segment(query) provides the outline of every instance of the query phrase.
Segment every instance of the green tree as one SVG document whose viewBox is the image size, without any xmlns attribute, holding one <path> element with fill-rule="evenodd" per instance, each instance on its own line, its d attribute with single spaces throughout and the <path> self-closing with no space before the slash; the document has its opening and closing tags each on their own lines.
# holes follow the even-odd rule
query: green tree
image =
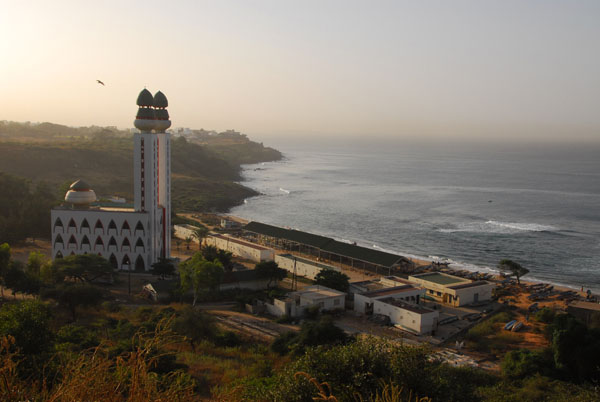
<svg viewBox="0 0 600 402">
<path fill-rule="evenodd" d="M 269 280 L 267 287 L 269 288 L 272 282 L 274 281 L 276 282 L 284 279 L 287 275 L 287 271 L 279 267 L 277 263 L 273 261 L 263 261 L 255 265 L 255 270 L 259 277 L 266 278 Z"/>
<path fill-rule="evenodd" d="M 31 275 L 37 276 L 39 277 L 41 273 L 42 267 L 43 265 L 48 264 L 48 259 L 45 255 L 40 252 L 36 251 L 31 251 L 28 257 L 28 261 L 26 265 L 26 272 Z"/>
<path fill-rule="evenodd" d="M 503 259 L 498 263 L 498 268 L 503 271 L 507 271 L 511 272 L 511 275 L 516 277 L 519 285 L 520 285 L 520 277 L 524 276 L 530 272 L 528 269 L 523 267 L 518 263 L 508 259 Z"/>
<path fill-rule="evenodd" d="M 217 249 L 215 246 L 209 245 L 202 247 L 202 254 L 205 259 L 209 261 L 213 261 L 216 259 L 220 261 L 226 271 L 230 272 L 232 268 L 232 262 L 233 254 L 227 250 Z"/>
<path fill-rule="evenodd" d="M 180 264 L 179 268 L 181 289 L 185 292 L 191 289 L 193 292 L 193 307 L 196 303 L 201 288 L 207 288 L 213 291 L 217 289 L 221 281 L 224 272 L 221 263 L 216 260 L 212 262 L 205 260 L 200 253 L 196 253 L 193 257 Z"/>
<path fill-rule="evenodd" d="M 47 305 L 37 300 L 26 300 L 21 302 L 5 304 L 0 308 L 0 337 L 10 335 L 14 337 L 16 341 L 16 345 L 22 354 L 27 355 L 38 355 L 46 352 L 52 343 L 53 335 L 50 326 L 51 312 Z"/>
<path fill-rule="evenodd" d="M 197 240 L 199 244 L 198 249 L 201 250 L 203 241 L 206 236 L 208 235 L 209 231 L 205 226 L 201 226 L 194 229 L 193 232 L 192 236 Z"/>
<path fill-rule="evenodd" d="M 185 238 L 186 248 L 188 251 L 190 248 L 190 244 L 192 241 L 192 237 L 189 236 Z"/>
<path fill-rule="evenodd" d="M 77 308 L 85 306 L 87 307 L 96 306 L 100 303 L 103 297 L 103 292 L 98 288 L 89 284 L 83 283 L 64 283 L 53 289 L 48 290 L 42 295 L 47 298 L 53 298 L 62 306 L 69 310 L 72 316 L 72 320 L 75 321 L 77 317 L 76 316 Z"/>
<path fill-rule="evenodd" d="M 204 339 L 212 339 L 217 335 L 217 330 L 213 318 L 199 310 L 192 308 L 187 308 L 182 311 L 182 314 L 173 321 L 172 328 L 175 332 L 185 337 L 185 339 L 189 342 L 192 349 L 195 352 L 196 343 Z"/>
<path fill-rule="evenodd" d="M 14 297 L 19 292 L 23 294 L 27 294 L 31 295 L 38 294 L 41 286 L 41 282 L 37 276 L 27 273 L 23 264 L 19 261 L 10 260 L 9 267 L 4 276 L 4 280 L 6 287 L 11 289 Z"/>
<path fill-rule="evenodd" d="M 300 332 L 296 333 L 286 333 L 276 338 L 272 345 L 273 350 L 281 354 L 287 354 L 289 351 L 298 356 L 304 354 L 307 347 L 322 345 L 327 345 L 342 344 L 346 343 L 349 339 L 345 332 L 334 324 L 331 316 L 322 316 L 319 321 L 306 321 L 302 324 Z"/>
<path fill-rule="evenodd" d="M 166 275 L 173 275 L 175 272 L 175 266 L 172 259 L 160 258 L 156 263 L 152 264 L 152 269 L 151 271 L 153 275 L 161 276 L 161 279 L 164 279 Z"/>
<path fill-rule="evenodd" d="M 111 277 L 114 272 L 114 268 L 110 262 L 103 257 L 95 254 L 83 254 L 81 255 L 71 255 L 65 258 L 57 259 L 53 262 L 56 271 L 59 272 L 66 277 L 70 277 L 83 282 L 92 282 L 97 279 L 104 277 Z"/>
<path fill-rule="evenodd" d="M 590 381 L 595 383 L 600 381 L 600 367 L 597 362 L 600 361 L 600 330 L 587 328 L 585 325 L 570 314 L 557 314 L 549 328 L 548 332 L 551 336 L 551 348 L 554 359 L 554 365 L 559 372 L 562 378 L 576 382 Z"/>
<path fill-rule="evenodd" d="M 502 371 L 504 375 L 512 379 L 520 379 L 537 374 L 545 374 L 550 373 L 553 367 L 552 356 L 548 354 L 545 350 L 534 351 L 526 349 L 520 349 L 511 351 L 506 354 L 502 363 Z"/>
<path fill-rule="evenodd" d="M 332 269 L 322 269 L 315 277 L 315 283 L 319 285 L 344 292 L 347 292 L 349 287 L 349 278 L 346 274 L 336 271 Z"/>
</svg>

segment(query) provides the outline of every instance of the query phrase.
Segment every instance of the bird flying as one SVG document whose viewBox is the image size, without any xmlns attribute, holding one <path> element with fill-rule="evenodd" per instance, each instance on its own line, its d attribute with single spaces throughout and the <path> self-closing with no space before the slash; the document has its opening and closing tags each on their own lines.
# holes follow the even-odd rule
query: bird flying
<svg viewBox="0 0 600 402">
<path fill-rule="evenodd" d="M 104 82 L 103 82 L 100 80 L 96 80 L 97 82 L 98 83 L 102 85 L 103 86 L 105 86 Z"/>
</svg>

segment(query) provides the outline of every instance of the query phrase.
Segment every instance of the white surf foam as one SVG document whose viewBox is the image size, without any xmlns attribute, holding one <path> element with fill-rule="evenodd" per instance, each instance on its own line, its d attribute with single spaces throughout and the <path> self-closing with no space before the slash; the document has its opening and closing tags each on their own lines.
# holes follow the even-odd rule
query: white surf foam
<svg viewBox="0 0 600 402">
<path fill-rule="evenodd" d="M 287 193 L 285 194 L 290 194 L 290 190 L 287 190 L 280 187 L 279 190 L 282 192 Z"/>
<path fill-rule="evenodd" d="M 553 226 L 534 223 L 502 222 L 493 220 L 489 220 L 485 222 L 478 222 L 461 224 L 455 228 L 446 228 L 438 229 L 439 232 L 446 233 L 464 232 L 481 233 L 490 233 L 509 234 L 521 232 L 531 232 L 554 231 L 559 230 Z"/>
</svg>

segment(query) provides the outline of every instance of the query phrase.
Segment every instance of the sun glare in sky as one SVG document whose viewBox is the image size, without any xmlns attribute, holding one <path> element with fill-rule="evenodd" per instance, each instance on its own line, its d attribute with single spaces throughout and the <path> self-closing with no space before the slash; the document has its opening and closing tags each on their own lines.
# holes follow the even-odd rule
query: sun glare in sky
<svg viewBox="0 0 600 402">
<path fill-rule="evenodd" d="M 169 97 L 174 126 L 222 130 L 230 128 L 267 137 L 290 135 L 337 136 L 502 138 L 597 140 L 600 132 L 600 23 L 600 1 L 376 1 L 174 1 L 0 1 L 0 91 L 0 119 L 19 121 L 47 121 L 70 125 L 108 125 L 131 128 L 135 110 L 132 100 L 145 85 L 152 91 L 161 90 Z"/>
</svg>

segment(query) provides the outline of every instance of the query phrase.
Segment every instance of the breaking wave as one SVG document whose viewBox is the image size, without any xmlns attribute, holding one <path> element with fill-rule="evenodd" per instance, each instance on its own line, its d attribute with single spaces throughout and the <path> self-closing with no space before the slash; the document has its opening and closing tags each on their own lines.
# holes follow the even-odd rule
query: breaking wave
<svg viewBox="0 0 600 402">
<path fill-rule="evenodd" d="M 456 228 L 446 228 L 438 229 L 439 232 L 446 233 L 463 232 L 486 233 L 493 233 L 508 234 L 522 232 L 536 232 L 555 231 L 558 229 L 554 226 L 532 223 L 504 222 L 489 220 L 490 221 L 483 222 L 463 224 Z"/>
</svg>

